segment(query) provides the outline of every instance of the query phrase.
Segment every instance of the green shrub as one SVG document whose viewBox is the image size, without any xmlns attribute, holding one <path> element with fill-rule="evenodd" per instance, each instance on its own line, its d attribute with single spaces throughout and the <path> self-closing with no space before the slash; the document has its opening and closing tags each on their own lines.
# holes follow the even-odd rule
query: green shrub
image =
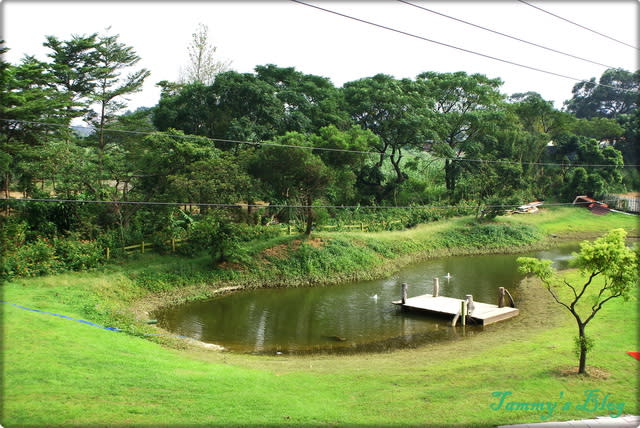
<svg viewBox="0 0 640 428">
<path fill-rule="evenodd" d="M 70 238 L 53 238 L 37 237 L 34 241 L 27 243 L 4 255 L 0 269 L 0 276 L 6 279 L 14 277 L 28 277 L 54 274 L 69 270 L 81 270 L 93 268 L 98 266 L 104 261 L 104 249 L 97 241 L 82 241 Z"/>
<path fill-rule="evenodd" d="M 99 266 L 104 261 L 104 249 L 97 241 L 86 241 L 71 239 L 56 238 L 53 240 L 56 256 L 63 265 L 64 269 L 73 270 L 83 270 Z"/>
</svg>

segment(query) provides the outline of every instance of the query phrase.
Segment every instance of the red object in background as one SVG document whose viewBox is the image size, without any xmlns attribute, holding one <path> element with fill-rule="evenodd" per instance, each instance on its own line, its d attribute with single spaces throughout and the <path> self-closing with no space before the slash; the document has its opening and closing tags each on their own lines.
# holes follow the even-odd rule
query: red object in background
<svg viewBox="0 0 640 428">
<path fill-rule="evenodd" d="M 640 360 L 640 352 L 627 352 L 628 354 L 637 359 Z"/>
</svg>

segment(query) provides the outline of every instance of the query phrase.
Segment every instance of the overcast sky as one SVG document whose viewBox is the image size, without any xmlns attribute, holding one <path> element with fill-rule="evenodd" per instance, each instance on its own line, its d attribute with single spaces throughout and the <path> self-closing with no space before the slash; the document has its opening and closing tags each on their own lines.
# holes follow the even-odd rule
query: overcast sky
<svg viewBox="0 0 640 428">
<path fill-rule="evenodd" d="M 110 34 L 120 34 L 120 41 L 133 47 L 142 59 L 139 64 L 152 72 L 142 92 L 131 97 L 129 108 L 155 105 L 159 97 L 158 80 L 175 81 L 188 59 L 186 48 L 198 24 L 203 23 L 209 27 L 209 35 L 221 59 L 232 61 L 231 69 L 241 72 L 252 72 L 255 66 L 271 63 L 330 78 L 335 85 L 380 73 L 412 78 L 423 71 L 481 73 L 504 81 L 502 93 L 536 91 L 559 107 L 569 98 L 575 81 L 517 67 L 420 40 L 283 0 L 256 2 L 242 1 L 164 2 L 76 2 L 5 0 L 2 4 L 2 36 L 10 50 L 5 58 L 15 64 L 26 53 L 45 59 L 47 51 L 42 45 L 47 34 L 66 40 L 73 34 L 103 33 L 111 26 Z M 316 0 L 309 3 L 420 36 L 514 62 L 585 80 L 600 76 L 606 68 L 513 41 L 392 0 L 345 2 Z M 638 51 L 562 21 L 515 0 L 490 1 L 432 1 L 413 3 L 514 36 L 611 66 L 637 70 Z M 638 0 L 608 1 L 531 1 L 537 6 L 626 43 L 638 45 Z"/>
</svg>

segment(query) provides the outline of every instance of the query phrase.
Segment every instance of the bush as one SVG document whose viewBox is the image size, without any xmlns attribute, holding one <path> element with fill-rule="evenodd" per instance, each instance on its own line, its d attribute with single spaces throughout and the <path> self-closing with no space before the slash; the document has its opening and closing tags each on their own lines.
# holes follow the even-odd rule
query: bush
<svg viewBox="0 0 640 428">
<path fill-rule="evenodd" d="M 0 276 L 6 279 L 14 277 L 29 277 L 59 273 L 68 270 L 84 270 L 99 266 L 104 261 L 104 249 L 97 241 L 81 241 L 71 238 L 56 238 L 50 239 L 38 236 L 35 241 L 23 245 L 4 255 L 0 271 Z"/>
<path fill-rule="evenodd" d="M 72 239 L 67 239 L 57 238 L 53 240 L 56 256 L 63 265 L 64 269 L 73 270 L 83 270 L 99 266 L 102 262 L 104 258 L 104 248 L 95 241 L 83 241 Z"/>
</svg>

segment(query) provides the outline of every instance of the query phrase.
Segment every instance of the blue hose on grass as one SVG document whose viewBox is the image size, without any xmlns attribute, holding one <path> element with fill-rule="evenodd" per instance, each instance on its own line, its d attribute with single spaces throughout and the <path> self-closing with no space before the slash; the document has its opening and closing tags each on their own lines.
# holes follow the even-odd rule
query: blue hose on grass
<svg viewBox="0 0 640 428">
<path fill-rule="evenodd" d="M 39 310 L 25 307 L 12 303 L 4 301 L 0 301 L 0 302 L 14 306 L 24 310 L 51 315 L 63 318 L 82 323 L 86 324 L 103 329 L 111 331 L 122 331 L 122 329 L 102 326 L 85 320 L 76 319 L 68 316 L 49 312 Z"/>
<path fill-rule="evenodd" d="M 117 328 L 109 327 L 102 326 L 88 321 L 74 318 L 64 315 L 39 310 L 25 307 L 10 302 L 4 301 L 0 301 L 0 302 L 25 310 L 59 317 L 67 319 L 78 322 L 110 331 L 116 331 L 125 332 L 125 330 Z M 188 339 L 189 337 L 167 334 L 140 333 L 147 336 L 161 336 L 176 337 L 184 339 Z"/>
</svg>

